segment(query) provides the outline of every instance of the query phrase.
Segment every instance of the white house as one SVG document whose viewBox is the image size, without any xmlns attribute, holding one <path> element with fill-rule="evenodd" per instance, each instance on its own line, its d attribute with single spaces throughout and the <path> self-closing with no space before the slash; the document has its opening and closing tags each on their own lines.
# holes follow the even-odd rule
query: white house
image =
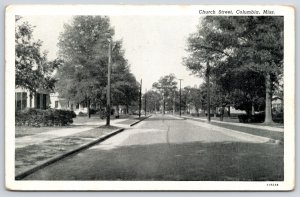
<svg viewBox="0 0 300 197">
<path fill-rule="evenodd" d="M 84 102 L 80 104 L 75 103 L 63 98 L 61 98 L 59 97 L 59 93 L 55 92 L 50 94 L 50 107 L 54 109 L 58 109 L 73 110 L 77 115 L 81 112 L 83 113 L 87 113 L 87 107 L 85 103 Z"/>
<path fill-rule="evenodd" d="M 28 90 L 20 87 L 15 89 L 15 109 L 18 110 L 22 110 L 26 108 L 30 108 L 45 109 L 50 105 L 50 97 L 48 92 L 44 90 L 40 90 L 40 89 L 34 94 Z"/>
</svg>

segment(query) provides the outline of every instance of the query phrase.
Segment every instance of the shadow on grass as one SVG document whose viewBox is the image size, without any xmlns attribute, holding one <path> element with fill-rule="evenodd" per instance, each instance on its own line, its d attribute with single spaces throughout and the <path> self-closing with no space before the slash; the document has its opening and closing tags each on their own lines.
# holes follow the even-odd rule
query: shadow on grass
<svg viewBox="0 0 300 197">
<path fill-rule="evenodd" d="M 27 177 L 26 180 L 134 180 L 179 181 L 280 181 L 284 179 L 283 146 L 275 144 L 268 144 L 225 142 L 212 143 L 196 142 L 191 143 L 175 144 L 160 144 L 142 145 L 124 146 L 108 150 L 96 149 L 90 149 L 56 163 L 41 170 Z"/>
</svg>

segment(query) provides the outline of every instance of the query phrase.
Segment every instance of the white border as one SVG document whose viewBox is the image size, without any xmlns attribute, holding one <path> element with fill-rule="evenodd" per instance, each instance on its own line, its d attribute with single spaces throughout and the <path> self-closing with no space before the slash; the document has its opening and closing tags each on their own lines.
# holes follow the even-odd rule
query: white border
<svg viewBox="0 0 300 197">
<path fill-rule="evenodd" d="M 71 190 L 75 191 L 80 190 L 102 190 L 109 191 L 120 190 L 124 191 L 133 190 L 148 190 L 167 191 L 171 190 L 175 191 L 182 190 L 207 190 L 220 191 L 230 190 L 234 191 L 255 190 L 271 191 L 292 190 L 295 184 L 295 15 L 293 7 L 285 6 L 274 6 L 266 5 L 262 6 L 230 5 L 216 5 L 212 6 L 206 5 L 153 5 L 149 6 L 141 5 L 13 5 L 6 8 L 5 41 L 5 124 L 5 174 L 6 188 L 13 190 Z M 284 42 L 285 46 L 284 55 L 284 101 L 285 111 L 284 116 L 285 122 L 284 145 L 284 181 L 272 182 L 279 185 L 276 187 L 266 187 L 269 182 L 215 181 L 14 181 L 14 159 L 15 155 L 14 134 L 15 127 L 14 126 L 15 117 L 14 110 L 15 105 L 14 98 L 15 94 L 14 90 L 15 78 L 14 63 L 15 51 L 14 46 L 15 24 L 15 15 L 139 15 L 160 16 L 164 15 L 169 16 L 176 15 L 198 15 L 198 9 L 247 10 L 260 10 L 261 14 L 264 9 L 274 10 L 277 15 L 284 15 Z"/>
</svg>

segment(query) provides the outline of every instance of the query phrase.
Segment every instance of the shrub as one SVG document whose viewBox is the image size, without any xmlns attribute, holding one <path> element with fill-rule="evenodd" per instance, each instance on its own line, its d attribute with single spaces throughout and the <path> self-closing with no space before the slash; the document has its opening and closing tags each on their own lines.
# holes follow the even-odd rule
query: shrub
<svg viewBox="0 0 300 197">
<path fill-rule="evenodd" d="M 68 125 L 73 122 L 73 118 L 77 117 L 76 116 L 76 115 L 73 111 L 56 109 L 48 109 L 44 110 L 38 109 L 29 108 L 22 111 L 17 111 L 15 114 L 15 124 L 18 126 L 23 125 L 39 127 L 44 126 L 63 126 Z"/>
<path fill-rule="evenodd" d="M 83 116 L 87 116 L 89 114 L 81 112 L 80 112 L 79 111 L 78 116 L 82 117 Z"/>
<path fill-rule="evenodd" d="M 278 113 L 274 113 L 273 116 L 273 121 L 277 123 L 283 123 L 284 121 L 284 116 L 283 112 L 276 112 Z"/>
<path fill-rule="evenodd" d="M 249 122 L 249 116 L 245 114 L 242 114 L 238 115 L 239 122 L 246 123 L 244 122 Z"/>
<path fill-rule="evenodd" d="M 90 114 L 97 114 L 99 110 L 91 108 L 90 109 Z"/>
<path fill-rule="evenodd" d="M 246 123 L 260 123 L 264 122 L 265 116 L 265 114 L 264 113 L 260 113 L 258 114 L 252 115 L 242 114 L 238 115 L 239 122 Z"/>
</svg>

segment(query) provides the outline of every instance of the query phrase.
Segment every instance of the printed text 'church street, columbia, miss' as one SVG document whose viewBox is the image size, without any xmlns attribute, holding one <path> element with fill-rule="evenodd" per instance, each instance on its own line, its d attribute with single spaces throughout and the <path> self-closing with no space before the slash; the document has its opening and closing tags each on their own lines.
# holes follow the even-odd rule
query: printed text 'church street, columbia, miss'
<svg viewBox="0 0 300 197">
<path fill-rule="evenodd" d="M 269 15 L 274 15 L 275 13 L 275 11 L 266 9 L 267 10 L 220 10 L 222 9 L 214 10 L 215 9 L 211 10 L 200 9 L 199 12 L 199 14 L 204 15 L 216 15 L 214 14 L 223 15 L 236 15 L 234 14 L 241 15 L 262 15 L 260 14 Z"/>
</svg>

